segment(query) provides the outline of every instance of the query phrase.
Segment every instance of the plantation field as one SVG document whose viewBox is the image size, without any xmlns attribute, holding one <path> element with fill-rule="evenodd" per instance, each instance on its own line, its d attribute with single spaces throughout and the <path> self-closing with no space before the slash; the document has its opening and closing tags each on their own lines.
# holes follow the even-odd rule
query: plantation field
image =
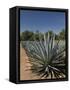
<svg viewBox="0 0 70 90">
<path fill-rule="evenodd" d="M 24 49 L 25 47 L 25 43 L 26 45 L 27 41 L 23 41 L 20 45 L 20 80 L 32 80 L 41 79 L 45 79 L 45 77 L 40 77 L 40 76 L 33 73 L 31 69 L 30 71 L 31 67 L 31 63 L 29 61 L 28 55 L 26 54 L 26 50 Z M 60 41 L 60 46 L 65 46 L 65 42 L 64 41 Z M 51 79 L 51 78 L 50 74 L 46 79 Z M 53 78 L 56 78 L 54 76 L 53 74 Z M 32 42 L 36 42 L 34 41 L 29 41 Z"/>
<path fill-rule="evenodd" d="M 20 80 L 28 80 L 41 79 L 45 79 L 44 77 L 42 78 L 41 78 L 38 76 L 34 74 L 33 74 L 31 70 L 27 70 L 31 68 L 30 66 L 32 65 L 30 63 L 28 57 L 24 48 L 23 49 L 21 45 L 20 47 Z M 50 75 L 49 77 L 47 79 L 50 79 Z"/>
<path fill-rule="evenodd" d="M 30 63 L 28 57 L 25 50 L 24 51 L 24 47 L 23 49 L 21 45 L 20 49 L 21 53 L 20 51 L 20 58 L 21 56 L 20 61 L 20 80 L 32 80 L 36 79 L 34 80 L 39 79 L 46 79 L 43 77 L 41 78 L 37 75 L 33 74 L 31 70 L 27 70 L 31 68 L 30 66 L 32 65 Z M 46 78 L 49 79 L 52 77 L 50 76 L 48 77 Z"/>
</svg>

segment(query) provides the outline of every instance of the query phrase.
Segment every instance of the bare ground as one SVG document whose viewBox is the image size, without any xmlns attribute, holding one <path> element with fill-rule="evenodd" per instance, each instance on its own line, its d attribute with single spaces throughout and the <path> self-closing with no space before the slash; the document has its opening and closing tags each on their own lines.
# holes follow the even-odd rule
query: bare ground
<svg viewBox="0 0 70 90">
<path fill-rule="evenodd" d="M 28 57 L 24 48 L 21 47 L 21 44 L 20 47 L 20 80 L 29 80 L 40 79 L 40 77 L 35 75 L 30 71 L 32 70 L 29 70 L 31 65 L 29 62 Z"/>
</svg>

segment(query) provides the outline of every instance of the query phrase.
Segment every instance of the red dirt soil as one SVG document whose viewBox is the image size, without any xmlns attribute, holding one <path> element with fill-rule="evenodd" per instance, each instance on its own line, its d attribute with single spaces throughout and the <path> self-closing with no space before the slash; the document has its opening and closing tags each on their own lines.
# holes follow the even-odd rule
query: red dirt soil
<svg viewBox="0 0 70 90">
<path fill-rule="evenodd" d="M 20 80 L 29 80 L 40 79 L 40 77 L 35 75 L 31 72 L 32 71 L 27 69 L 30 69 L 31 64 L 29 62 L 28 57 L 24 48 L 21 47 L 21 44 L 20 47 Z"/>
</svg>

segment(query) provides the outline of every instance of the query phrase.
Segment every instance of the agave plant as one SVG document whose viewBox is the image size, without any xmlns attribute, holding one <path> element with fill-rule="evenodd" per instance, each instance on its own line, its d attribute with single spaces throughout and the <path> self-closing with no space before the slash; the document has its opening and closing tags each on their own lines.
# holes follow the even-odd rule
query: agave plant
<svg viewBox="0 0 70 90">
<path fill-rule="evenodd" d="M 65 45 L 61 45 L 61 41 L 60 40 L 56 41 L 58 40 L 55 40 L 55 36 L 54 34 L 50 36 L 48 32 L 48 36 L 47 38 L 44 32 L 43 36 L 44 40 L 41 40 L 41 37 L 39 33 L 39 35 L 40 41 L 35 41 L 37 40 L 33 41 L 27 41 L 26 43 L 26 47 L 25 45 L 26 52 L 29 58 L 31 65 L 31 69 L 33 73 L 39 75 L 42 79 L 42 77 L 47 78 L 51 77 L 50 78 L 50 79 L 59 78 L 64 78 L 65 76 Z"/>
</svg>

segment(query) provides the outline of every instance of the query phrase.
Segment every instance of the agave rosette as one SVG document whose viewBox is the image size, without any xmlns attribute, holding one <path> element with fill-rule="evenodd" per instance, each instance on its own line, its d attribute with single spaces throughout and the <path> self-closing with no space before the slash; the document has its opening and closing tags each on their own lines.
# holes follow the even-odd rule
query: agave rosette
<svg viewBox="0 0 70 90">
<path fill-rule="evenodd" d="M 33 40 L 35 41 L 26 41 L 25 46 L 26 52 L 29 58 L 29 60 L 31 64 L 31 69 L 33 73 L 39 75 L 42 79 L 42 77 L 47 78 L 53 79 L 58 78 L 64 78 L 65 76 L 65 55 L 66 57 L 65 52 L 65 44 L 63 44 L 62 45 L 61 40 L 55 40 L 55 35 L 53 34 L 50 36 L 48 32 L 48 36 L 47 38 L 44 32 L 43 37 L 43 41 L 41 38 L 40 33 L 39 36 L 40 40 L 39 41 Z"/>
</svg>

